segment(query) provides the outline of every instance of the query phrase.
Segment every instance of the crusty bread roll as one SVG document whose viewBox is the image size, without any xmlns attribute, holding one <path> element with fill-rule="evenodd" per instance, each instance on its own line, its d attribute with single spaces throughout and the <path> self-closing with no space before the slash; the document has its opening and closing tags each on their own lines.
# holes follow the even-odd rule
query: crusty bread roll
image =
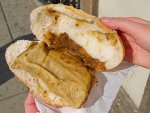
<svg viewBox="0 0 150 113">
<path fill-rule="evenodd" d="M 101 67 L 103 67 L 104 68 L 99 68 L 100 66 L 94 70 L 96 70 L 101 71 L 111 69 L 119 65 L 122 61 L 124 57 L 124 48 L 120 38 L 117 33 L 117 32 L 106 27 L 102 24 L 101 20 L 94 16 L 90 15 L 86 13 L 81 10 L 76 9 L 70 6 L 66 6 L 62 4 L 58 4 L 54 5 L 55 4 L 51 4 L 49 5 L 43 6 L 36 9 L 32 11 L 31 16 L 31 29 L 33 33 L 39 40 L 43 40 L 47 37 L 49 37 L 49 32 L 56 34 L 65 33 L 67 33 L 69 37 L 70 38 L 75 42 L 84 48 L 89 55 L 93 58 L 98 59 L 101 63 Z"/>
<path fill-rule="evenodd" d="M 110 29 L 104 26 L 100 20 L 96 17 L 88 14 L 80 10 L 78 10 L 70 6 L 66 6 L 61 4 L 52 4 L 40 7 L 32 11 L 31 16 L 31 29 L 32 31 L 40 41 L 24 41 L 26 40 L 19 41 L 13 44 L 7 49 L 6 54 L 6 60 L 8 64 L 10 69 L 15 75 L 20 80 L 28 86 L 32 93 L 44 103 L 48 105 L 64 107 L 71 107 L 80 108 L 84 101 L 85 102 L 89 92 L 92 85 L 93 78 L 91 70 L 102 71 L 111 69 L 119 65 L 122 61 L 124 57 L 124 48 L 119 36 L 118 36 L 117 32 Z M 54 85 L 55 87 L 50 86 Z"/>
</svg>

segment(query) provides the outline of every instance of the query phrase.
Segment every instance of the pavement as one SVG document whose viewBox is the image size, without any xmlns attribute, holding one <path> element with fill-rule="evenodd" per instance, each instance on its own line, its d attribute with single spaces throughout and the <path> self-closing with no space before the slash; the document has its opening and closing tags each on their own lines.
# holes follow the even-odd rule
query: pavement
<svg viewBox="0 0 150 113">
<path fill-rule="evenodd" d="M 5 60 L 5 51 L 8 46 L 13 42 L 16 40 L 21 39 L 33 39 L 34 37 L 31 33 L 30 27 L 29 16 L 32 9 L 36 8 L 36 6 L 33 0 L 0 0 L 0 63 L 1 61 L 0 66 L 0 113 L 24 113 L 24 101 L 28 91 L 28 89 L 25 85 L 18 81 L 10 71 L 8 68 L 8 67 Z"/>
<path fill-rule="evenodd" d="M 35 8 L 36 8 L 37 4 L 39 5 L 39 3 L 34 1 L 38 1 L 36 0 L 0 0 L 0 63 L 0 109 L 0 113 L 24 113 L 24 101 L 26 97 L 28 92 L 28 88 L 23 84 L 17 80 L 8 68 L 5 58 L 5 51 L 8 46 L 12 43 L 16 41 L 16 40 L 25 39 L 31 40 L 35 38 L 31 32 L 30 27 L 29 16 L 31 11 Z M 131 110 L 129 105 L 130 105 L 129 101 L 123 101 L 126 100 L 131 100 L 126 98 L 129 98 L 121 95 L 126 94 L 121 90 L 118 95 L 114 102 L 113 106 L 111 109 L 110 113 L 124 113 L 120 111 L 127 111 L 121 107 L 119 106 L 122 105 L 126 105 L 125 108 L 127 108 L 129 112 L 126 112 L 126 113 L 130 113 L 130 111 L 133 111 L 132 107 Z"/>
</svg>

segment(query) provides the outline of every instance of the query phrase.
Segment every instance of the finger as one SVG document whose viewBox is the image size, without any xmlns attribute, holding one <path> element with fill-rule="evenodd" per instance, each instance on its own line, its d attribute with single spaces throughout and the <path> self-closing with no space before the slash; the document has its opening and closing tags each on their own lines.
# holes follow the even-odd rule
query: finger
<svg viewBox="0 0 150 113">
<path fill-rule="evenodd" d="M 135 41 L 130 35 L 120 32 L 117 33 L 120 35 L 120 36 L 123 42 L 125 49 L 125 60 L 131 63 L 142 66 L 146 68 L 150 68 L 150 53 L 146 51 L 135 43 Z"/>
<path fill-rule="evenodd" d="M 118 33 L 121 38 L 124 45 L 125 51 L 125 60 L 131 63 L 133 63 L 133 59 L 134 61 L 133 56 L 133 47 L 132 47 L 135 41 L 132 37 L 127 34 L 120 32 L 118 32 Z"/>
<path fill-rule="evenodd" d="M 130 35 L 120 31 L 118 31 L 118 34 L 124 42 L 124 43 L 129 42 L 129 43 L 134 42 L 134 44 L 136 40 L 131 36 Z"/>
<path fill-rule="evenodd" d="M 25 113 L 34 113 L 38 112 L 38 110 L 35 104 L 35 102 L 34 98 L 31 93 L 28 93 L 27 97 L 25 101 Z"/>
<path fill-rule="evenodd" d="M 108 17 L 105 17 L 101 18 L 102 22 L 108 27 L 112 29 L 119 30 L 128 34 L 134 37 L 138 34 L 141 33 L 143 33 L 142 30 L 144 31 L 145 29 L 145 25 L 135 22 L 127 20 L 128 19 L 117 17 L 110 17 L 112 18 Z"/>
<path fill-rule="evenodd" d="M 150 24 L 150 21 L 146 20 L 136 17 L 127 17 L 125 18 L 131 21 L 136 22 L 143 24 Z"/>
<path fill-rule="evenodd" d="M 136 44 L 135 43 L 131 46 L 135 47 L 133 49 L 133 62 L 132 63 L 146 68 L 150 68 L 150 53 L 145 50 Z"/>
</svg>

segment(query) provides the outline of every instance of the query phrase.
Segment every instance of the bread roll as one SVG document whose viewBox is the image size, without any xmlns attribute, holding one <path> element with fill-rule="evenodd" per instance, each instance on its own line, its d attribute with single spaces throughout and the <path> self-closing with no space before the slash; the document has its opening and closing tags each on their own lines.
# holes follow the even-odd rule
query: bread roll
<svg viewBox="0 0 150 113">
<path fill-rule="evenodd" d="M 116 31 L 112 30 L 108 28 L 102 24 L 101 20 L 94 16 L 88 14 L 80 10 L 74 8 L 70 6 L 66 6 L 61 4 L 51 4 L 44 6 L 40 7 L 33 10 L 31 14 L 31 29 L 33 33 L 40 41 L 28 41 L 22 40 L 17 42 L 13 44 L 7 49 L 6 54 L 6 60 L 8 64 L 10 69 L 15 75 L 20 80 L 27 85 L 32 93 L 40 100 L 45 104 L 50 106 L 71 107 L 80 108 L 85 101 L 92 86 L 92 82 L 94 78 L 90 70 L 103 71 L 112 69 L 118 66 L 122 61 L 124 57 L 124 48 L 121 40 Z"/>
</svg>

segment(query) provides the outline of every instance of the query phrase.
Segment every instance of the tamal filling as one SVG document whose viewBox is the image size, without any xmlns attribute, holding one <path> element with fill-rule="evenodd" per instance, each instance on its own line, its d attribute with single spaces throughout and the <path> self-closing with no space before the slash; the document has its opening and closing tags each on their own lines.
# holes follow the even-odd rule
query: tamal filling
<svg viewBox="0 0 150 113">
<path fill-rule="evenodd" d="M 14 69 L 21 69 L 26 71 L 32 75 L 35 79 L 37 89 L 41 92 L 44 96 L 49 97 L 50 92 L 51 93 L 59 97 L 65 101 L 65 106 L 67 106 L 79 108 L 86 99 L 88 95 L 89 91 L 91 87 L 92 81 L 91 73 L 90 72 L 85 65 L 85 63 L 83 59 L 78 55 L 82 55 L 81 48 L 79 47 L 75 48 L 75 45 L 71 45 L 73 44 L 71 40 L 70 41 L 66 39 L 65 40 L 66 34 L 62 34 L 58 40 L 52 39 L 53 40 L 48 42 L 52 44 L 44 43 L 47 41 L 40 42 L 39 44 L 35 44 L 31 46 L 24 52 L 16 58 L 14 62 L 11 66 Z M 72 51 L 80 51 L 79 54 L 75 54 L 77 53 Z M 63 41 L 61 40 L 63 40 L 68 43 L 63 43 Z M 65 44 L 69 44 L 70 42 L 70 45 L 65 46 Z M 53 38 L 57 38 L 54 35 Z M 72 50 L 69 52 L 70 48 Z M 83 54 L 84 56 L 84 51 Z"/>
</svg>

